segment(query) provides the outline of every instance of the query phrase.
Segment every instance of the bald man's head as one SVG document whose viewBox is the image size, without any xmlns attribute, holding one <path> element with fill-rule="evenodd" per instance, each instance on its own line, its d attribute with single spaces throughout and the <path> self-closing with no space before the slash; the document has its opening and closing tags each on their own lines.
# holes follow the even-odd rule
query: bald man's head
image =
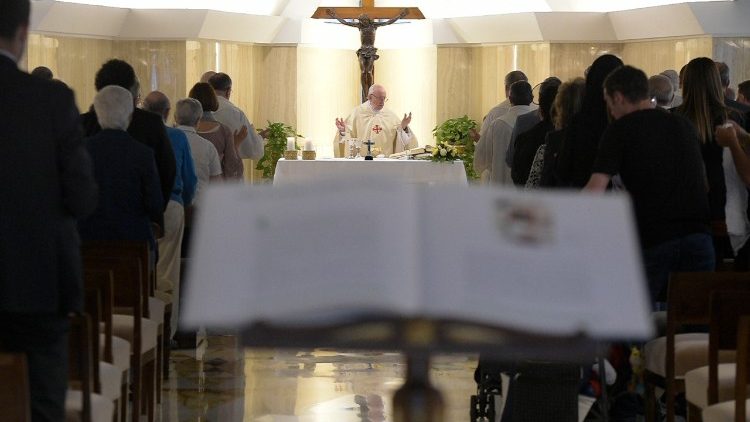
<svg viewBox="0 0 750 422">
<path fill-rule="evenodd" d="M 200 82 L 207 83 L 208 83 L 211 77 L 215 75 L 216 75 L 217 72 L 211 70 L 206 72 L 201 76 L 200 81 Z"/>
<path fill-rule="evenodd" d="M 171 106 L 168 97 L 163 93 L 159 91 L 151 91 L 143 100 L 143 109 L 150 112 L 160 115 L 162 118 L 162 120 L 166 122 L 168 118 Z"/>
</svg>

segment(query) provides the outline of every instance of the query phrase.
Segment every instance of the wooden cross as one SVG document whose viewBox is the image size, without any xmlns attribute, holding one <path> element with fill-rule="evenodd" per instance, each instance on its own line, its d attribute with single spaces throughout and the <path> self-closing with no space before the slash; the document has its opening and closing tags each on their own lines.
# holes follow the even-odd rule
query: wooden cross
<svg viewBox="0 0 750 422">
<path fill-rule="evenodd" d="M 400 19 L 425 19 L 419 8 L 387 7 L 374 7 L 374 0 L 361 0 L 361 7 L 319 7 L 311 18 L 324 19 L 335 19 L 344 25 L 358 28 L 361 36 L 361 46 L 357 53 L 361 71 L 361 98 L 363 103 L 367 100 L 369 87 L 375 82 L 374 75 L 374 62 L 378 59 L 377 50 L 374 45 L 376 31 L 378 27 L 389 25 Z M 384 22 L 378 20 L 388 19 Z"/>
<path fill-rule="evenodd" d="M 390 19 L 400 14 L 402 10 L 407 9 L 409 13 L 402 19 L 426 19 L 418 7 L 375 7 L 374 0 L 361 0 L 361 7 L 318 7 L 312 17 L 318 19 L 331 19 L 326 10 L 330 9 L 334 10 L 337 16 L 343 19 L 356 19 L 362 14 L 366 14 L 372 19 Z"/>
</svg>

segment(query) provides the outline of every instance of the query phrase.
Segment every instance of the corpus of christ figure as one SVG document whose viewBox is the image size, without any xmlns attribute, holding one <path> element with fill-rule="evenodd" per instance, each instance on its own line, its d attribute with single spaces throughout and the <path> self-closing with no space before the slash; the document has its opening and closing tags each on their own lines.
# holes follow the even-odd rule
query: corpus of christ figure
<svg viewBox="0 0 750 422">
<path fill-rule="evenodd" d="M 363 0 L 359 8 L 350 7 L 330 8 L 319 7 L 313 15 L 312 18 L 332 18 L 345 25 L 358 28 L 361 36 L 361 47 L 357 52 L 361 73 L 361 94 L 362 102 L 366 101 L 369 88 L 374 84 L 374 62 L 378 59 L 377 50 L 374 46 L 376 31 L 378 27 L 389 25 L 400 19 L 424 19 L 424 16 L 418 8 L 374 7 L 374 0 Z M 378 19 L 389 19 L 380 23 Z M 353 19 L 348 21 L 345 19 Z"/>
</svg>

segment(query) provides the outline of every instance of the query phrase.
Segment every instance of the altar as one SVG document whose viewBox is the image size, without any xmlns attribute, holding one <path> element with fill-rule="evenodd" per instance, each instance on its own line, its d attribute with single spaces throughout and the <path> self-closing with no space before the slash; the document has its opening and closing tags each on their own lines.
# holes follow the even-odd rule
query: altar
<svg viewBox="0 0 750 422">
<path fill-rule="evenodd" d="M 274 177 L 274 185 L 283 185 L 307 183 L 335 180 L 342 181 L 354 179 L 358 180 L 381 181 L 395 181 L 403 184 L 420 185 L 467 185 L 467 179 L 463 162 L 459 161 L 451 162 L 433 162 L 425 160 L 411 160 L 377 159 L 366 161 L 362 158 L 357 159 L 331 158 L 312 160 L 286 160 L 282 159 L 278 161 Z"/>
</svg>

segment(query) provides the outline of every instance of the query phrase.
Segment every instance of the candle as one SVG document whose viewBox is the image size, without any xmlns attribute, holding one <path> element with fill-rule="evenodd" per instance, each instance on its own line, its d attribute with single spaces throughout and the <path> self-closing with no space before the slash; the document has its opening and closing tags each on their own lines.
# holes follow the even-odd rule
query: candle
<svg viewBox="0 0 750 422">
<path fill-rule="evenodd" d="M 313 145 L 313 141 L 311 140 L 306 140 L 305 142 L 305 146 L 304 150 L 307 151 L 312 151 L 314 150 Z"/>
<path fill-rule="evenodd" d="M 291 151 L 296 150 L 296 146 L 295 137 L 287 137 L 287 146 L 286 150 L 289 151 Z"/>
</svg>

